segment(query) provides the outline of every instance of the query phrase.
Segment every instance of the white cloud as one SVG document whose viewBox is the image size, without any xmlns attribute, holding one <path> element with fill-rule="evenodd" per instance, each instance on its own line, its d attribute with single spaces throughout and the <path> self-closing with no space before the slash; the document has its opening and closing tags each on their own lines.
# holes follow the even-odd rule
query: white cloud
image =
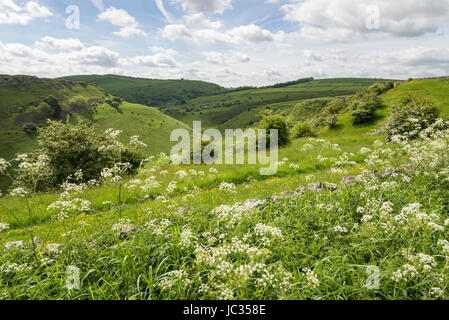
<svg viewBox="0 0 449 320">
<path fill-rule="evenodd" d="M 221 14 L 227 9 L 232 8 L 232 0 L 173 0 L 181 4 L 185 11 L 196 12 L 210 13 Z"/>
<path fill-rule="evenodd" d="M 163 38 L 165 38 L 173 41 L 175 40 L 182 39 L 192 41 L 199 44 L 210 43 L 241 44 L 256 44 L 264 42 L 270 42 L 274 40 L 276 36 L 268 30 L 263 29 L 253 24 L 245 26 L 239 26 L 227 31 L 222 31 L 210 28 L 196 29 L 189 29 L 186 25 L 180 24 L 174 25 L 167 25 L 160 31 Z"/>
<path fill-rule="evenodd" d="M 91 0 L 92 3 L 99 11 L 103 11 L 104 9 L 104 5 L 103 0 Z"/>
<path fill-rule="evenodd" d="M 220 65 L 226 65 L 238 63 L 247 63 L 251 61 L 251 60 L 248 55 L 239 52 L 225 53 L 213 51 L 209 51 L 211 52 L 203 52 L 202 55 L 206 57 L 206 60 L 210 63 Z"/>
<path fill-rule="evenodd" d="M 437 31 L 440 23 L 449 19 L 449 0 L 370 0 L 306 0 L 302 1 L 294 0 L 293 3 L 282 6 L 286 20 L 301 22 L 301 35 L 305 38 L 320 41 L 348 41 L 372 33 L 381 33 L 396 37 L 414 37 Z M 370 23 L 378 18 L 379 28 L 373 28 L 374 24 Z"/>
<path fill-rule="evenodd" d="M 194 13 L 196 14 L 192 14 L 184 16 L 185 21 L 188 26 L 197 27 L 203 27 L 209 29 L 219 29 L 225 26 L 224 25 L 220 20 L 213 21 L 208 18 L 202 13 Z"/>
<path fill-rule="evenodd" d="M 177 63 L 174 57 L 178 53 L 174 50 L 170 49 L 165 49 L 158 47 L 154 47 L 150 50 L 152 50 L 154 54 L 145 56 L 138 56 L 127 59 L 124 59 L 123 63 L 129 65 L 135 65 L 148 67 L 161 68 L 171 68 L 177 66 Z"/>
<path fill-rule="evenodd" d="M 172 23 L 174 20 L 170 13 L 165 9 L 163 2 L 163 0 L 155 0 L 157 6 L 160 11 L 164 16 L 168 22 Z"/>
<path fill-rule="evenodd" d="M 67 39 L 57 39 L 47 36 L 36 42 L 36 44 L 38 47 L 54 49 L 61 50 L 80 50 L 84 49 L 84 46 L 82 42 L 78 39 L 69 38 Z"/>
<path fill-rule="evenodd" d="M 274 38 L 272 33 L 268 30 L 262 29 L 258 26 L 251 24 L 251 25 L 236 27 L 230 30 L 228 34 L 232 36 L 239 42 L 259 43 L 268 41 L 272 41 Z"/>
<path fill-rule="evenodd" d="M 18 5 L 12 0 L 0 0 L 0 24 L 19 24 L 26 25 L 31 21 L 37 18 L 46 18 L 52 16 L 53 14 L 47 7 L 39 5 L 37 2 L 31 1 L 28 2 L 22 7 Z"/>
<path fill-rule="evenodd" d="M 128 12 L 123 9 L 118 9 L 114 7 L 110 7 L 105 11 L 98 15 L 98 20 L 103 21 L 107 21 L 116 26 L 120 27 L 120 31 L 112 33 L 121 37 L 127 38 L 133 35 L 141 35 L 146 36 L 147 34 L 140 28 L 138 23 L 135 18 L 131 16 Z"/>
</svg>

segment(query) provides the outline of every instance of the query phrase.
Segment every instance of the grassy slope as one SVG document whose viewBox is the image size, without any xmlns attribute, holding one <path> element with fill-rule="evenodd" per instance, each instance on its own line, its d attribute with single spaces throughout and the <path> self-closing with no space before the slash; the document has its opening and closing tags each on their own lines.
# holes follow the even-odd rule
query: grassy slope
<svg viewBox="0 0 449 320">
<path fill-rule="evenodd" d="M 73 76 L 62 78 L 74 81 L 79 81 L 92 83 L 106 90 L 111 94 L 122 98 L 130 102 L 157 107 L 163 107 L 168 104 L 177 104 L 183 101 L 201 96 L 216 94 L 224 91 L 224 88 L 214 84 L 201 81 L 183 80 L 158 80 L 128 77 L 112 75 L 82 75 L 80 76 Z"/>
<path fill-rule="evenodd" d="M 21 126 L 15 122 L 16 117 L 20 116 L 30 105 L 38 103 L 43 96 L 53 95 L 59 99 L 64 113 L 69 111 L 68 103 L 71 98 L 78 95 L 88 98 L 101 98 L 106 96 L 105 91 L 93 85 L 83 86 L 77 84 L 73 84 L 66 86 L 63 84 L 68 82 L 45 79 L 41 82 L 33 83 L 29 85 L 0 86 L 0 157 L 8 159 L 12 157 L 19 152 L 28 152 L 34 149 L 36 145 L 34 139 L 29 137 L 22 131 Z"/>
<path fill-rule="evenodd" d="M 376 82 L 385 80 L 375 79 L 366 79 L 347 78 L 343 79 L 329 79 L 317 80 L 288 87 L 282 88 L 258 89 L 248 90 L 235 92 L 213 96 L 197 98 L 189 101 L 186 105 L 175 107 L 165 112 L 186 123 L 192 123 L 193 120 L 202 120 L 205 127 L 234 128 L 238 128 L 250 126 L 259 112 L 267 107 L 278 109 L 282 108 L 287 109 L 306 99 L 343 96 L 352 94 L 361 89 L 366 88 Z"/>
<path fill-rule="evenodd" d="M 449 79 L 432 79 L 430 80 L 415 80 L 407 82 L 402 83 L 394 90 L 392 90 L 383 95 L 383 98 L 386 104 L 390 105 L 394 105 L 399 103 L 401 98 L 409 94 L 430 97 L 435 101 L 436 105 L 440 110 L 442 115 L 449 115 Z"/>
<path fill-rule="evenodd" d="M 391 242 L 386 234 L 374 242 L 372 230 L 351 231 L 351 235 L 330 239 L 328 229 L 337 225 L 351 226 L 362 217 L 356 213 L 357 206 L 364 201 L 358 198 L 360 191 L 349 190 L 343 192 L 340 199 L 313 195 L 303 203 L 282 202 L 277 207 L 273 207 L 255 220 L 270 225 L 283 225 L 290 244 L 273 245 L 274 259 L 281 261 L 302 281 L 299 274 L 294 273 L 302 268 L 314 268 L 326 288 L 320 291 L 312 290 L 310 295 L 302 296 L 300 291 L 290 299 L 322 297 L 329 299 L 344 299 L 359 298 L 364 299 L 407 298 L 406 286 L 394 291 L 383 285 L 380 292 L 362 289 L 367 276 L 362 266 L 379 265 L 383 271 L 392 272 L 405 263 L 399 259 L 397 253 L 402 247 L 417 243 L 419 252 L 427 252 L 431 248 L 414 236 L 399 233 Z M 127 191 L 123 194 L 125 205 L 121 211 L 122 217 L 130 218 L 134 223 L 168 218 L 176 224 L 168 231 L 167 237 L 179 237 L 180 229 L 186 225 L 195 230 L 213 230 L 218 223 L 214 220 L 210 221 L 207 212 L 222 204 L 230 204 L 248 199 L 263 199 L 286 190 L 294 190 L 300 185 L 306 185 L 310 182 L 321 181 L 340 182 L 342 176 L 360 173 L 364 167 L 361 155 L 357 165 L 346 167 L 346 172 L 340 174 L 330 171 L 331 163 L 317 161 L 317 156 L 338 157 L 341 152 L 318 145 L 310 151 L 301 151 L 308 139 L 299 139 L 280 151 L 280 159 L 286 158 L 300 167 L 296 170 L 283 165 L 275 177 L 262 177 L 258 175 L 257 166 L 218 166 L 219 173 L 211 178 L 190 177 L 179 182 L 178 191 L 168 199 L 167 203 L 150 200 L 140 202 L 132 191 Z M 60 235 L 68 232 L 67 227 L 74 227 L 75 237 L 82 237 L 86 234 L 107 233 L 119 218 L 119 208 L 104 206 L 103 201 L 117 201 L 117 185 L 106 185 L 99 188 L 87 191 L 82 197 L 93 202 L 93 211 L 90 215 L 80 214 L 67 222 L 55 221 L 54 214 L 46 210 L 47 206 L 59 197 L 55 194 L 42 195 L 31 199 L 33 206 L 33 218 L 28 218 L 25 202 L 5 197 L 6 204 L 17 213 L 20 220 L 45 242 L 65 243 L 68 239 Z M 356 152 L 363 147 L 373 148 L 373 142 L 381 137 L 369 134 L 379 122 L 367 126 L 355 127 L 350 123 L 348 115 L 340 117 L 337 129 L 322 133 L 330 143 L 339 143 L 343 152 Z M 140 263 L 132 262 L 133 266 L 126 270 L 125 263 L 114 265 L 104 277 L 117 282 L 111 285 L 92 284 L 91 294 L 83 298 L 117 298 L 110 291 L 114 288 L 124 294 L 122 288 L 133 288 L 140 273 L 145 274 L 149 267 L 145 263 L 146 270 L 137 270 Z M 398 213 L 407 203 L 420 202 L 432 210 L 445 206 L 434 201 L 440 196 L 438 187 L 426 194 L 426 190 L 419 187 L 420 183 L 414 183 L 409 191 L 406 187 L 384 196 L 384 200 L 393 202 Z M 405 83 L 384 95 L 385 100 L 389 103 L 409 91 L 425 95 L 435 92 L 434 98 L 440 101 L 443 113 L 446 99 L 444 93 L 446 82 L 433 81 Z M 174 166 L 166 165 L 160 168 L 170 170 L 167 176 L 155 174 L 162 185 L 153 192 L 152 198 L 162 194 L 170 181 L 179 179 L 175 173 L 180 169 L 187 170 L 191 169 L 208 171 L 209 166 Z M 12 230 L 4 237 L 4 241 L 28 239 L 27 231 L 9 213 L 0 211 L 0 222 L 10 223 Z M 162 254 L 161 259 L 167 259 L 172 262 L 159 261 L 146 263 L 151 265 L 172 263 L 178 267 L 184 263 L 182 251 L 177 251 L 171 256 Z M 318 203 L 327 201 L 331 205 L 345 204 L 345 214 L 315 210 Z M 134 240 L 116 244 L 126 254 L 133 255 L 138 246 Z M 237 184 L 237 191 L 221 191 L 217 186 L 223 181 Z M 185 208 L 193 207 L 197 212 L 180 215 L 175 210 L 181 206 Z M 191 190 L 195 185 L 201 189 L 192 196 L 182 190 L 185 186 Z M 415 298 L 414 284 L 409 287 L 407 292 Z M 245 229 L 236 229 L 235 235 L 242 236 Z M 166 249 L 166 239 L 160 243 L 155 244 Z M 79 222 L 87 222 L 86 229 L 79 227 Z M 379 113 L 388 114 L 389 107 Z M 285 226 L 280 218 L 286 216 Z M 117 277 L 116 272 L 123 272 L 121 277 Z M 123 109 L 126 114 L 128 108 L 126 104 Z M 314 239 L 318 232 L 322 237 Z M 250 181 L 251 176 L 259 181 Z M 385 276 L 381 281 L 390 281 Z M 252 298 L 239 292 L 245 298 Z"/>
<path fill-rule="evenodd" d="M 147 107 L 141 105 L 125 102 L 117 109 L 113 108 L 106 104 L 100 105 L 95 113 L 84 113 L 75 115 L 70 119 L 75 120 L 83 119 L 93 123 L 100 133 L 110 128 L 123 130 L 121 137 L 128 142 L 130 137 L 136 135 L 141 137 L 140 140 L 148 145 L 147 150 L 148 154 L 156 154 L 160 152 L 169 153 L 172 145 L 170 142 L 170 135 L 173 130 L 180 128 L 190 129 L 187 125 L 165 115 L 155 108 Z"/>
</svg>

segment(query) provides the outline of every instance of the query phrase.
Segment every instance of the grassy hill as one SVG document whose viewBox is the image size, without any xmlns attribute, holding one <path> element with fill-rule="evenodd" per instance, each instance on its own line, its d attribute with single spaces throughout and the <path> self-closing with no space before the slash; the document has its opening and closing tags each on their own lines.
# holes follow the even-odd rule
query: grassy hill
<svg viewBox="0 0 449 320">
<path fill-rule="evenodd" d="M 279 171 L 273 176 L 260 176 L 259 169 L 265 165 L 174 165 L 166 158 L 157 159 L 136 175 L 95 187 L 79 187 L 83 191 L 65 193 L 63 203 L 58 193 L 28 195 L 27 200 L 9 195 L 1 199 L 7 210 L 0 210 L 1 239 L 10 250 L 0 249 L 0 265 L 5 271 L 0 283 L 0 297 L 12 299 L 123 299 L 150 300 L 179 299 L 202 300 L 212 299 L 343 300 L 432 300 L 449 298 L 449 281 L 447 274 L 449 223 L 449 174 L 447 170 L 448 149 L 440 147 L 449 144 L 449 130 L 427 140 L 411 141 L 404 145 L 388 143 L 373 131 L 401 98 L 409 93 L 434 98 L 444 115 L 448 113 L 447 97 L 448 79 L 403 82 L 381 96 L 387 106 L 378 111 L 378 120 L 365 126 L 353 126 L 348 113 L 341 114 L 336 128 L 317 133 L 319 137 L 298 139 L 279 151 Z M 124 118 L 129 120 L 128 129 L 143 136 L 147 125 L 164 131 L 164 119 L 149 122 L 145 118 L 162 116 L 157 110 L 123 102 L 118 109 L 102 104 L 95 111 L 72 115 L 73 121 L 83 118 L 93 122 L 102 130 L 111 127 L 119 128 Z M 321 103 L 332 98 L 322 97 L 311 101 L 278 102 L 275 109 L 293 119 L 314 117 Z M 76 266 L 80 272 L 80 286 L 76 291 L 64 288 L 67 266 Z M 41 240 L 34 250 L 29 239 L 35 236 Z M 66 219 L 58 219 L 60 209 L 68 210 Z M 78 208 L 79 199 L 86 201 L 87 208 Z M 373 274 L 380 284 L 372 283 Z"/>
<path fill-rule="evenodd" d="M 315 80 L 281 88 L 254 89 L 225 93 L 218 95 L 198 98 L 190 100 L 184 105 L 169 108 L 163 111 L 167 114 L 186 123 L 192 123 L 193 120 L 202 120 L 205 127 L 234 128 L 248 127 L 254 123 L 255 117 L 259 112 L 268 107 L 276 110 L 290 108 L 304 100 L 318 98 L 343 96 L 353 94 L 361 89 L 366 88 L 377 82 L 383 82 L 387 80 L 373 79 L 342 78 L 340 79 L 331 79 Z"/>
<path fill-rule="evenodd" d="M 104 99 L 110 97 L 103 89 L 91 84 L 74 82 L 67 80 L 40 79 L 31 77 L 18 77 L 0 76 L 3 79 L 13 79 L 7 84 L 0 85 L 0 158 L 10 159 L 19 153 L 28 153 L 37 148 L 35 135 L 25 133 L 23 129 L 24 123 L 33 123 L 40 126 L 45 122 L 45 118 L 34 112 L 34 106 L 38 105 L 42 97 L 52 95 L 59 100 L 62 109 L 59 119 L 74 121 L 84 120 L 95 125 L 98 132 L 104 132 L 108 127 L 123 131 L 122 139 L 127 140 L 134 135 L 141 136 L 140 140 L 148 145 L 148 154 L 156 154 L 162 152 L 169 152 L 171 148 L 169 141 L 171 132 L 177 128 L 188 128 L 186 125 L 164 114 L 155 108 L 124 102 L 117 108 L 113 108 L 108 103 L 103 103 L 95 107 L 75 111 L 69 104 L 70 99 L 76 96 L 82 96 L 89 100 Z M 0 177 L 0 188 L 8 184 L 8 179 Z"/>
<path fill-rule="evenodd" d="M 391 105 L 398 104 L 402 98 L 408 95 L 414 95 L 428 97 L 432 99 L 437 107 L 440 109 L 441 115 L 448 116 L 449 114 L 449 78 L 437 78 L 433 79 L 428 79 L 416 80 L 400 83 L 395 89 L 388 92 L 383 95 L 383 98 L 386 104 Z"/>
<path fill-rule="evenodd" d="M 104 89 L 109 93 L 113 95 L 118 96 L 129 102 L 145 105 L 163 108 L 168 105 L 173 104 L 181 104 L 187 100 L 203 96 L 217 94 L 225 91 L 225 89 L 215 84 L 201 81 L 183 80 L 159 80 L 129 77 L 114 75 L 82 75 L 78 76 L 72 76 L 61 78 L 73 81 L 92 83 Z"/>
</svg>

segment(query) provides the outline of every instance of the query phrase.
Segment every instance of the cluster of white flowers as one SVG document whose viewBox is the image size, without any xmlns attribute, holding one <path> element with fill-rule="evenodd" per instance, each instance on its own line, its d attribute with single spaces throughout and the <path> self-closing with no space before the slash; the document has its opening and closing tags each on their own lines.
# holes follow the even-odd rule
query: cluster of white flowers
<svg viewBox="0 0 449 320">
<path fill-rule="evenodd" d="M 6 172 L 7 168 L 11 166 L 11 164 L 9 162 L 2 158 L 0 158 L 0 174 L 4 174 Z"/>
<path fill-rule="evenodd" d="M 255 228 L 254 231 L 257 236 L 262 236 L 269 235 L 273 237 L 273 238 L 277 238 L 281 239 L 283 237 L 282 232 L 279 228 L 275 227 L 268 226 L 261 223 L 258 223 Z"/>
<path fill-rule="evenodd" d="M 70 214 L 73 214 L 85 212 L 89 212 L 90 210 L 91 202 L 87 200 L 84 200 L 77 198 L 71 200 L 65 201 L 59 200 L 55 202 L 48 206 L 47 210 L 52 210 L 58 212 L 58 219 L 63 220 L 69 217 Z"/>
<path fill-rule="evenodd" d="M 0 223 L 0 233 L 9 230 L 10 225 L 6 223 Z"/>
<path fill-rule="evenodd" d="M 314 272 L 312 270 L 308 269 L 303 269 L 302 271 L 304 275 L 306 278 L 308 285 L 309 285 L 314 288 L 316 288 L 319 286 L 320 282 L 318 278 Z"/>
<path fill-rule="evenodd" d="M 236 188 L 235 184 L 232 183 L 222 182 L 219 187 L 219 190 L 235 190 Z"/>
<path fill-rule="evenodd" d="M 181 179 L 188 176 L 188 173 L 187 172 L 183 170 L 178 170 L 180 171 L 176 172 L 176 175 L 178 175 L 180 179 Z"/>
<path fill-rule="evenodd" d="M 166 190 L 167 193 L 170 194 L 174 192 L 177 186 L 177 182 L 175 181 L 171 181 L 168 186 Z"/>
<path fill-rule="evenodd" d="M 333 232 L 341 234 L 349 233 L 348 232 L 347 228 L 339 226 L 336 226 L 332 228 Z"/>
<path fill-rule="evenodd" d="M 122 175 L 126 174 L 132 167 L 131 163 L 126 162 L 124 163 L 115 163 L 113 167 L 111 168 L 104 168 L 101 172 L 101 176 L 104 181 L 116 182 L 122 180 Z"/>
<path fill-rule="evenodd" d="M 13 189 L 10 193 L 11 196 L 16 197 L 24 197 L 28 195 L 29 193 L 30 192 L 21 187 L 20 187 Z"/>
<path fill-rule="evenodd" d="M 167 291 L 171 290 L 174 286 L 178 284 L 180 288 L 187 289 L 193 281 L 189 278 L 188 273 L 184 270 L 175 270 L 170 272 L 169 272 L 164 275 L 158 280 L 158 284 L 159 288 L 163 291 Z"/>
<path fill-rule="evenodd" d="M 189 228 L 184 228 L 181 233 L 180 238 L 179 246 L 184 249 L 190 247 L 192 244 L 192 239 L 194 236 L 192 232 Z"/>
<path fill-rule="evenodd" d="M 148 145 L 139 140 L 140 136 L 131 136 L 130 141 L 130 145 L 135 145 L 144 147 L 148 147 L 146 146 Z"/>
<path fill-rule="evenodd" d="M 126 234 L 134 230 L 134 225 L 133 225 L 131 220 L 126 218 L 122 218 L 117 223 L 112 226 L 112 230 L 118 233 L 124 233 Z"/>
<path fill-rule="evenodd" d="M 8 263 L 4 265 L 3 264 L 2 270 L 5 274 L 12 273 L 20 273 L 30 271 L 32 270 L 32 267 L 27 265 L 27 264 Z"/>
</svg>

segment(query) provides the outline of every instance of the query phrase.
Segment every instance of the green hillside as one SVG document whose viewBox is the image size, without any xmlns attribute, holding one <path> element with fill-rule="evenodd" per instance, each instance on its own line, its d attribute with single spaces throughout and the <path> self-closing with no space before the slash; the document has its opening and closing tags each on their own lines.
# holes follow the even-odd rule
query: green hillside
<svg viewBox="0 0 449 320">
<path fill-rule="evenodd" d="M 217 94 L 225 91 L 225 89 L 215 84 L 200 81 L 184 80 L 159 80 L 129 77 L 114 75 L 82 75 L 61 78 L 69 80 L 92 83 L 104 89 L 111 94 L 122 98 L 127 101 L 134 103 L 162 108 L 169 104 L 181 104 L 188 100 L 202 96 Z"/>
<path fill-rule="evenodd" d="M 402 98 L 408 95 L 414 95 L 428 97 L 434 101 L 436 106 L 440 109 L 441 115 L 449 115 L 449 78 L 437 78 L 433 79 L 413 80 L 412 81 L 404 82 L 398 85 L 395 89 L 388 92 L 383 95 L 383 98 L 386 104 L 391 105 L 398 104 Z"/>
<path fill-rule="evenodd" d="M 78 83 L 66 80 L 39 79 L 32 77 L 20 77 L 1 76 L 0 89 L 0 158 L 11 159 L 18 153 L 28 153 L 37 148 L 36 139 L 36 133 L 27 133 L 23 130 L 25 125 L 31 123 L 35 126 L 43 125 L 48 117 L 36 111 L 36 107 L 41 102 L 42 98 L 52 95 L 58 99 L 62 109 L 56 119 L 75 121 L 82 119 L 95 125 L 98 132 L 104 132 L 108 127 L 123 131 L 122 140 L 129 140 L 130 136 L 138 135 L 142 141 L 148 145 L 147 154 L 157 154 L 161 152 L 169 152 L 171 148 L 169 141 L 170 133 L 177 128 L 188 128 L 186 125 L 164 114 L 155 108 L 124 102 L 118 107 L 113 107 L 103 101 L 111 98 L 103 89 L 91 84 Z M 75 96 L 81 96 L 92 102 L 87 109 L 75 109 L 69 105 L 69 100 Z M 9 183 L 8 179 L 0 176 L 0 189 Z M 8 84 L 5 79 L 10 79 Z"/>
<path fill-rule="evenodd" d="M 251 125 L 255 122 L 255 117 L 259 112 L 268 107 L 274 109 L 288 109 L 304 100 L 310 99 L 350 95 L 360 90 L 368 87 L 377 82 L 383 82 L 387 80 L 379 79 L 370 79 L 342 78 L 340 79 L 326 79 L 309 81 L 291 86 L 280 88 L 254 89 L 226 93 L 218 95 L 198 98 L 190 100 L 184 105 L 169 108 L 163 112 L 186 123 L 192 123 L 193 120 L 202 120 L 205 127 L 233 128 L 246 127 Z"/>
</svg>

